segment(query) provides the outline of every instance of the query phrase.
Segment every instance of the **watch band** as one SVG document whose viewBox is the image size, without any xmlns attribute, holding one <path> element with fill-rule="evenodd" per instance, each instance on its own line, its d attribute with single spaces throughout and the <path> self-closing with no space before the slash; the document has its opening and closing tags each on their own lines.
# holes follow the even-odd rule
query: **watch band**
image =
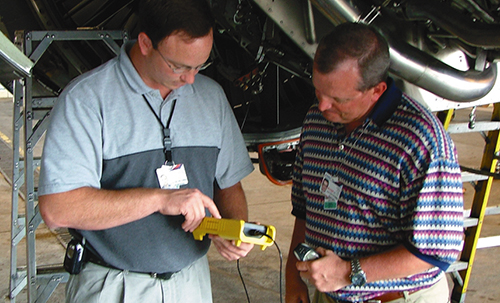
<svg viewBox="0 0 500 303">
<path fill-rule="evenodd" d="M 352 259 L 351 262 L 351 266 L 352 274 L 362 271 L 359 259 Z"/>
<path fill-rule="evenodd" d="M 361 286 L 365 284 L 366 282 L 366 275 L 364 271 L 362 270 L 359 259 L 352 259 L 351 262 L 351 273 L 350 275 L 351 283 L 356 286 Z"/>
</svg>

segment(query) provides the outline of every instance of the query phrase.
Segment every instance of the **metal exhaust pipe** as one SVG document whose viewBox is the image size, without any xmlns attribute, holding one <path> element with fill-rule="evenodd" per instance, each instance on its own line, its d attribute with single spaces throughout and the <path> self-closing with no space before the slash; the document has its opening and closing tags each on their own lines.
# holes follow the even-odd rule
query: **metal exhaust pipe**
<svg viewBox="0 0 500 303">
<path fill-rule="evenodd" d="M 469 70 L 464 72 L 456 69 L 407 43 L 401 42 L 392 37 L 390 21 L 376 11 L 363 7 L 364 3 L 357 3 L 347 0 L 311 0 L 314 6 L 328 18 L 333 24 L 338 24 L 338 19 L 347 22 L 361 22 L 370 23 L 379 30 L 389 43 L 391 58 L 391 73 L 407 81 L 431 92 L 445 99 L 460 102 L 470 102 L 481 98 L 488 94 L 494 86 L 497 76 L 497 69 L 496 64 L 492 64 L 483 71 Z M 369 12 L 363 16 L 363 11 Z"/>
</svg>

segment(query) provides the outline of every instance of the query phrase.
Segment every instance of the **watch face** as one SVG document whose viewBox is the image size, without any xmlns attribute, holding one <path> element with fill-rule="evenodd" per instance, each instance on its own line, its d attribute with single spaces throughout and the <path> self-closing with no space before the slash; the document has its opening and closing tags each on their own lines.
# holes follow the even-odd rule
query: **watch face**
<svg viewBox="0 0 500 303">
<path fill-rule="evenodd" d="M 366 279 L 364 275 L 361 273 L 356 273 L 352 275 L 351 280 L 352 284 L 356 286 L 361 286 L 365 284 L 366 283 Z"/>
</svg>

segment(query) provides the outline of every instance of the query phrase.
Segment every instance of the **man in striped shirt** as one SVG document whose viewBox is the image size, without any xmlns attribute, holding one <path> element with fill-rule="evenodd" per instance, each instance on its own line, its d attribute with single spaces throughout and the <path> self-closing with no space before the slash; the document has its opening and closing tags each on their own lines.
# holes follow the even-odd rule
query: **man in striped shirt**
<svg viewBox="0 0 500 303">
<path fill-rule="evenodd" d="M 338 26 L 320 42 L 314 59 L 313 80 L 318 101 L 306 114 L 293 173 L 292 213 L 296 218 L 286 273 L 286 302 L 309 302 L 308 289 L 304 279 L 316 287 L 314 302 L 423 302 L 444 303 L 449 301 L 449 293 L 444 271 L 459 257 L 463 232 L 463 201 L 461 175 L 455 147 L 439 120 L 426 108 L 401 92 L 388 75 L 390 62 L 388 46 L 383 37 L 370 26 L 356 23 L 345 23 Z M 291 251 L 302 241 L 314 247 L 321 257 L 312 261 L 298 262 Z"/>
</svg>

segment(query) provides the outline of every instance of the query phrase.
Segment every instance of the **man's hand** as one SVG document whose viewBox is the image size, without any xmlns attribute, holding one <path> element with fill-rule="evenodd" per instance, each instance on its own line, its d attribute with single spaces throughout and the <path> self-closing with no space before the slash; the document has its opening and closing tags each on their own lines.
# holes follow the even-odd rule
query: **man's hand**
<svg viewBox="0 0 500 303">
<path fill-rule="evenodd" d="M 300 271 L 300 275 L 303 279 L 307 280 L 317 288 L 321 292 L 329 292 L 336 291 L 351 284 L 349 276 L 351 271 L 350 262 L 343 260 L 332 251 L 320 247 L 316 250 L 322 257 L 316 260 L 301 262 L 297 262 L 296 267 Z"/>
<path fill-rule="evenodd" d="M 208 209 L 214 218 L 222 218 L 214 202 L 214 201 L 197 189 L 180 189 L 178 190 L 165 190 L 168 196 L 163 202 L 160 207 L 159 212 L 165 215 L 182 215 L 186 218 L 182 225 L 183 230 L 187 232 L 192 232 L 195 228 L 199 226 L 201 222 L 206 215 L 205 209 Z"/>
<path fill-rule="evenodd" d="M 232 241 L 227 240 L 215 235 L 209 235 L 209 237 L 213 242 L 219 253 L 226 259 L 230 261 L 234 261 L 246 256 L 254 246 L 254 244 L 241 242 L 240 246 L 236 246 L 234 240 Z"/>
<path fill-rule="evenodd" d="M 214 200 L 219 208 L 222 215 L 226 218 L 248 221 L 248 212 L 246 200 L 241 183 L 240 181 L 232 186 L 222 189 L 216 187 L 214 194 Z M 209 237 L 213 242 L 220 254 L 226 259 L 230 261 L 239 259 L 246 256 L 253 247 L 253 244 L 246 243 L 242 243 L 239 247 L 235 245 L 235 241 L 229 241 L 215 235 L 209 235 Z"/>
</svg>

